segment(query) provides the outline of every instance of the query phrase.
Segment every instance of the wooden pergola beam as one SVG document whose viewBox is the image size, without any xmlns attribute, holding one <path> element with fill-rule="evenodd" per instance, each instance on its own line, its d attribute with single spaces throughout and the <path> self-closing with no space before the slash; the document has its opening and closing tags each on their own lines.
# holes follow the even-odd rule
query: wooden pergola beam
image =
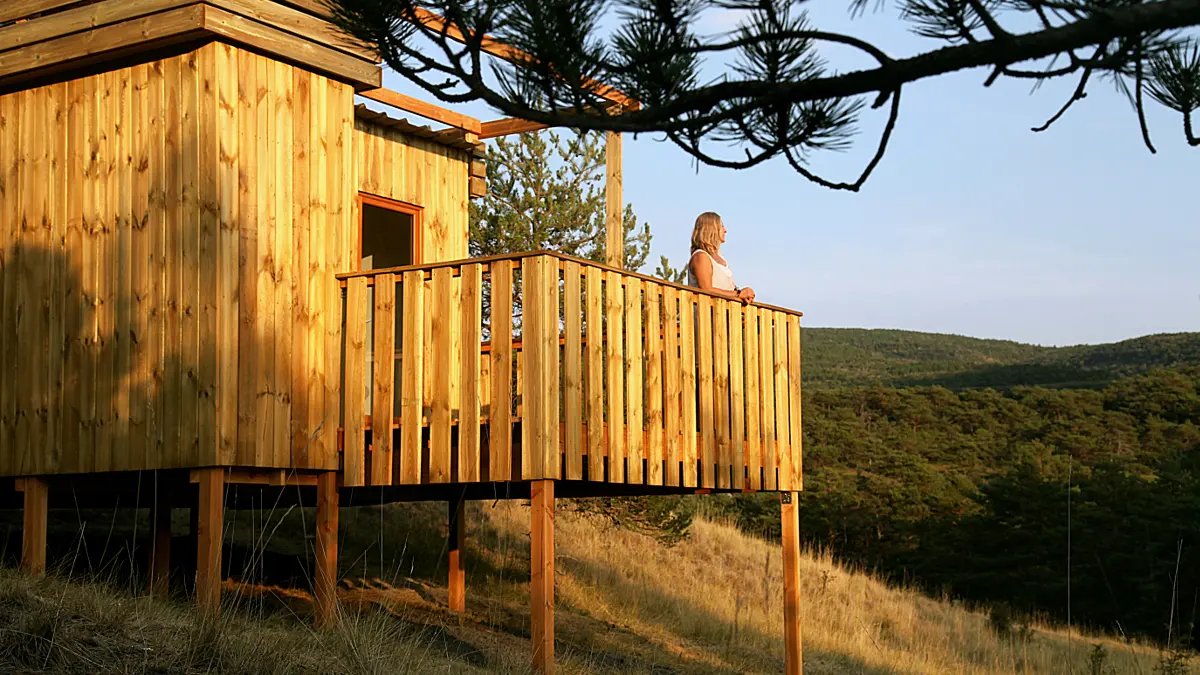
<svg viewBox="0 0 1200 675">
<path fill-rule="evenodd" d="M 480 134 L 482 126 L 480 120 L 430 103 L 386 88 L 378 88 L 359 92 L 361 96 L 456 128 L 474 134 Z"/>
</svg>

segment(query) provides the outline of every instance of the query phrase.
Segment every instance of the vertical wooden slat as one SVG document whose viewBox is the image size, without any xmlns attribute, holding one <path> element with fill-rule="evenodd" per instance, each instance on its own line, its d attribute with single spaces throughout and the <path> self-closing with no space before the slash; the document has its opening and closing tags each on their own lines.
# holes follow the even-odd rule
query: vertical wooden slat
<svg viewBox="0 0 1200 675">
<path fill-rule="evenodd" d="M 52 257 L 49 334 L 51 359 L 48 364 L 49 399 L 47 403 L 47 424 L 48 430 L 47 465 L 52 471 L 60 472 L 67 468 L 63 466 L 63 390 L 66 360 L 70 351 L 65 324 L 67 308 L 72 299 L 67 295 L 68 252 L 65 248 L 68 224 L 68 206 L 70 186 L 67 173 L 69 150 L 69 134 L 68 119 L 70 103 L 67 83 L 58 83 L 50 86 L 52 102 L 52 140 L 51 171 L 52 179 L 48 232 Z"/>
<path fill-rule="evenodd" d="M 147 385 L 152 395 L 148 399 L 150 422 L 149 426 L 146 467 L 178 466 L 176 455 L 179 447 L 165 444 L 164 411 L 167 399 L 163 394 L 165 387 L 165 360 L 178 344 L 165 342 L 165 306 L 168 295 L 166 289 L 167 242 L 166 224 L 167 205 L 166 160 L 175 161 L 176 157 L 165 155 L 166 96 L 166 66 L 164 61 L 156 61 L 151 64 L 147 94 L 150 130 L 149 166 L 150 188 L 149 200 L 150 210 L 150 271 L 152 292 L 149 324 L 146 329 L 147 337 L 143 357 L 150 360 L 150 381 Z"/>
<path fill-rule="evenodd" d="M 757 307 L 748 306 L 743 310 L 745 325 L 744 335 L 745 353 L 746 427 L 746 462 L 748 477 L 747 489 L 758 490 L 762 488 L 762 462 L 761 397 L 759 356 L 759 311 Z"/>
<path fill-rule="evenodd" d="M 95 359 L 97 365 L 93 398 L 94 406 L 93 431 L 94 453 L 90 468 L 94 471 L 107 471 L 113 468 L 112 434 L 113 424 L 115 350 L 112 337 L 115 304 L 111 294 L 112 285 L 109 272 L 115 267 L 114 250 L 115 217 L 111 186 L 115 178 L 116 141 L 113 108 L 116 89 L 116 73 L 110 72 L 100 76 L 101 88 L 98 94 L 96 117 L 96 183 L 93 195 L 96 218 L 95 235 L 90 248 L 95 254 L 91 262 L 95 300 Z M 195 99 L 193 95 L 191 102 L 191 121 L 195 121 Z M 190 177 L 194 195 L 195 176 L 194 171 Z M 194 434 L 197 426 L 193 420 L 189 430 Z M 190 157 L 184 156 L 185 167 Z M 194 300 L 190 306 L 196 312 Z M 195 147 L 195 136 L 193 136 L 193 152 Z"/>
<path fill-rule="evenodd" d="M 164 210 L 163 234 L 164 238 L 164 355 L 164 385 L 162 419 L 162 436 L 164 452 L 172 457 L 172 461 L 181 464 L 190 456 L 190 442 L 184 434 L 181 405 L 184 399 L 184 374 L 182 366 L 186 355 L 183 333 L 183 259 L 182 246 L 184 239 L 183 192 L 183 122 L 186 116 L 183 110 L 183 87 L 186 64 L 183 56 L 164 60 L 164 127 L 163 150 Z M 90 357 L 81 374 L 84 401 L 82 414 L 86 421 L 89 413 L 87 398 L 90 381 L 95 380 Z M 84 196 L 85 234 L 94 227 L 89 206 L 91 189 L 87 189 Z M 94 118 L 90 109 L 84 123 L 90 148 Z M 84 285 L 87 292 L 91 291 L 86 274 L 88 256 L 85 250 L 84 261 L 85 276 Z M 81 431 L 81 445 L 89 431 L 84 427 Z M 93 171 L 90 156 L 85 171 Z M 89 187 L 93 179 L 90 175 L 86 178 Z"/>
<path fill-rule="evenodd" d="M 40 269 L 32 255 L 41 249 L 37 239 L 39 219 L 37 212 L 38 194 L 41 188 L 38 172 L 41 163 L 38 158 L 40 151 L 38 142 L 46 136 L 40 127 L 46 116 L 38 110 L 43 92 L 39 90 L 16 93 L 21 117 L 18 144 L 18 171 L 21 175 L 17 200 L 18 218 L 16 238 L 18 251 L 14 257 L 20 279 L 17 303 L 12 315 L 15 320 L 16 343 L 21 346 L 30 345 L 26 350 L 19 350 L 14 362 L 12 378 L 5 382 L 26 382 L 29 386 L 12 390 L 16 401 L 14 414 L 15 438 L 15 471 L 18 475 L 36 473 L 35 458 L 39 450 L 35 425 L 37 418 L 35 407 L 44 383 L 40 366 L 44 361 L 44 340 L 39 340 L 37 301 L 42 292 Z"/>
<path fill-rule="evenodd" d="M 433 393 L 430 420 L 430 458 L 429 481 L 433 483 L 451 482 L 451 411 L 455 406 L 451 400 L 451 386 L 454 355 L 452 347 L 452 334 L 456 325 L 461 321 L 457 299 L 452 292 L 453 268 L 441 267 L 432 270 L 432 320 L 429 341 Z"/>
<path fill-rule="evenodd" d="M 253 283 L 255 313 L 253 385 L 239 394 L 253 393 L 253 466 L 275 466 L 275 450 L 279 391 L 276 383 L 274 354 L 277 348 L 276 286 L 277 228 L 276 197 L 278 157 L 275 100 L 273 90 L 275 67 L 269 59 L 253 56 L 253 62 L 254 156 L 243 162 L 255 164 L 253 172 L 247 172 L 247 179 L 254 178 L 256 239 L 254 261 L 247 260 L 246 265 L 254 270 Z M 242 305 L 242 313 L 249 311 L 248 301 Z M 366 312 L 364 297 L 361 312 Z"/>
<path fill-rule="evenodd" d="M 50 93 L 47 87 L 32 90 L 27 98 L 26 123 L 22 124 L 22 149 L 27 158 L 25 167 L 29 180 L 23 183 L 21 244 L 24 261 L 22 269 L 23 282 L 27 282 L 22 321 L 26 338 L 21 341 L 23 349 L 16 382 L 27 383 L 29 395 L 25 397 L 19 435 L 24 437 L 22 473 L 40 474 L 49 443 L 47 419 L 43 412 L 48 406 L 50 391 L 48 371 L 52 353 L 49 337 L 50 309 L 43 300 L 50 291 L 50 279 L 46 268 L 50 243 L 49 235 L 52 131 L 49 123 Z"/>
<path fill-rule="evenodd" d="M 731 484 L 730 476 L 732 460 L 730 425 L 729 346 L 728 317 L 731 302 L 719 299 L 713 299 L 713 308 L 714 402 L 714 419 L 717 451 L 716 460 L 716 486 L 720 488 L 729 488 Z"/>
<path fill-rule="evenodd" d="M 141 468 L 146 465 L 149 418 L 147 414 L 149 367 L 154 357 L 147 353 L 146 331 L 149 327 L 152 285 L 149 234 L 149 195 L 148 98 L 149 64 L 140 64 L 132 68 L 131 121 L 130 127 L 132 168 L 130 189 L 132 193 L 130 239 L 131 258 L 128 273 L 131 278 L 132 306 L 131 328 L 133 371 L 127 381 L 130 393 L 129 434 L 126 444 L 130 468 Z"/>
<path fill-rule="evenodd" d="M 565 432 L 564 436 L 565 476 L 567 480 L 582 480 L 583 437 L 582 344 L 581 267 L 577 262 L 567 261 L 563 263 L 564 285 L 564 355 L 563 360 L 564 416 Z"/>
<path fill-rule="evenodd" d="M 326 322 L 331 315 L 325 304 L 330 284 L 336 283 L 326 265 L 328 242 L 328 167 L 330 162 L 328 140 L 328 80 L 317 74 L 310 77 L 309 148 L 310 171 L 308 251 L 309 267 L 307 278 L 308 343 L 306 358 L 308 404 L 306 428 L 308 449 L 306 466 L 310 468 L 336 468 L 336 446 L 334 435 L 337 425 L 336 410 L 326 405 L 328 365 L 326 361 Z"/>
<path fill-rule="evenodd" d="M 731 304 L 729 310 L 729 368 L 732 466 L 732 488 L 740 490 L 745 488 L 745 423 L 746 419 L 744 341 L 743 329 L 744 313 L 741 307 Z"/>
<path fill-rule="evenodd" d="M 560 393 L 557 371 L 558 354 L 557 287 L 557 261 L 548 255 L 522 259 L 522 332 L 525 372 L 524 401 L 524 417 L 522 421 L 522 477 L 526 479 L 558 478 L 558 428 L 557 403 Z"/>
<path fill-rule="evenodd" d="M 546 256 L 545 260 L 548 290 L 545 302 L 548 326 L 546 327 L 545 348 L 548 354 L 546 377 L 549 389 L 547 417 L 545 431 L 548 438 L 548 445 L 545 455 L 544 476 L 558 479 L 563 476 L 561 459 L 562 455 L 561 440 L 559 432 L 562 412 L 562 376 L 561 369 L 562 355 L 560 345 L 560 265 L 557 259 Z"/>
<path fill-rule="evenodd" d="M 313 74 L 299 68 L 292 69 L 294 104 L 292 184 L 294 206 L 291 243 L 293 279 L 289 289 L 292 298 L 291 329 L 291 421 L 290 425 L 292 465 L 307 467 L 309 462 L 311 426 L 309 416 L 313 374 L 310 367 L 312 324 L 310 300 L 312 287 L 311 243 L 310 232 L 312 225 L 313 181 L 311 176 L 313 151 L 311 138 L 312 94 Z"/>
<path fill-rule="evenodd" d="M 404 484 L 418 484 L 421 478 L 422 403 L 425 341 L 424 336 L 424 313 L 425 286 L 422 271 L 408 271 L 403 274 L 403 321 L 401 412 L 401 439 L 400 482 Z M 393 330 L 394 321 L 388 321 L 388 331 Z M 392 363 L 389 343 L 388 366 Z M 381 352 L 377 345 L 377 355 Z M 377 356 L 377 364 L 382 364 Z"/>
<path fill-rule="evenodd" d="M 395 276 L 391 274 L 381 274 L 375 277 L 374 292 L 375 305 L 372 320 L 374 335 L 374 363 L 371 423 L 372 432 L 371 485 L 392 485 L 393 448 L 392 443 L 392 421 L 394 410 L 394 352 L 396 308 L 395 304 L 396 290 Z"/>
<path fill-rule="evenodd" d="M 260 354 L 270 354 L 269 343 L 261 333 L 258 299 L 260 273 L 259 231 L 264 228 L 258 219 L 263 215 L 259 203 L 266 200 L 270 192 L 259 192 L 258 169 L 263 158 L 259 154 L 260 140 L 256 138 L 258 119 L 258 56 L 245 51 L 237 50 L 238 120 L 239 223 L 238 292 L 238 337 L 237 366 L 238 376 L 236 465 L 258 466 L 256 452 L 259 436 Z"/>
<path fill-rule="evenodd" d="M 789 394 L 787 344 L 787 329 L 785 315 L 779 312 L 773 312 L 774 326 L 774 344 L 775 354 L 774 359 L 775 401 L 775 416 L 777 432 L 777 463 L 778 469 L 777 490 L 792 490 L 792 469 L 790 461 L 791 449 L 790 445 Z"/>
<path fill-rule="evenodd" d="M 481 379 L 480 374 L 482 307 L 482 264 L 466 264 L 461 268 L 461 324 L 460 365 L 462 376 L 460 395 L 458 482 L 476 482 L 480 480 L 480 455 Z"/>
<path fill-rule="evenodd" d="M 212 43 L 198 51 L 201 77 L 199 112 L 200 163 L 198 168 L 200 217 L 200 237 L 198 254 L 199 274 L 199 340 L 200 346 L 199 379 L 200 399 L 198 425 L 201 459 L 204 464 L 221 462 L 220 433 L 219 371 L 222 339 L 220 314 L 222 293 L 225 287 L 220 260 L 220 249 L 222 244 L 220 190 L 223 165 L 220 160 L 221 140 L 224 130 L 219 121 L 223 117 L 218 98 L 223 78 L 218 69 L 218 52 L 222 51 L 220 43 Z"/>
<path fill-rule="evenodd" d="M 64 244 L 67 269 L 65 293 L 65 338 L 69 340 L 65 362 L 63 390 L 63 415 L 60 426 L 60 443 L 65 456 L 64 471 L 83 472 L 81 461 L 85 446 L 89 454 L 93 448 L 80 444 L 83 420 L 84 386 L 85 378 L 82 372 L 87 361 L 87 339 L 84 322 L 91 313 L 87 304 L 91 290 L 83 286 L 84 240 L 85 221 L 84 198 L 88 185 L 85 177 L 89 152 L 85 113 L 90 106 L 88 79 L 76 79 L 68 83 L 67 133 L 64 140 L 69 149 L 65 171 L 65 202 L 68 211 Z M 10 225 L 2 221 L 7 215 L 0 204 L 0 277 L 4 277 L 4 260 L 10 253 L 5 231 Z M 0 469 L 4 468 L 5 446 L 5 409 L 0 403 Z M 0 150 L 0 203 L 8 197 L 4 188 L 5 148 Z M 0 288 L 0 326 L 12 326 L 4 311 L 4 292 Z M 0 99 L 0 148 L 5 142 L 4 129 L 5 123 L 4 102 Z M 0 381 L 8 375 L 4 368 L 4 347 L 0 345 Z M 16 279 L 6 279 L 6 283 L 14 283 Z M 4 400 L 4 394 L 0 392 L 0 401 Z"/>
<path fill-rule="evenodd" d="M 511 426 L 512 392 L 511 376 L 513 365 L 512 342 L 512 271 L 509 261 L 499 261 L 490 264 L 491 275 L 490 336 L 492 362 L 490 372 L 492 388 L 489 424 L 489 479 L 495 481 L 506 481 L 512 478 L 512 449 Z"/>
<path fill-rule="evenodd" d="M 292 374 L 293 330 L 293 268 L 294 262 L 293 223 L 294 219 L 293 168 L 295 152 L 292 67 L 276 61 L 273 65 L 270 83 L 274 113 L 275 174 L 274 179 L 275 256 L 274 349 L 275 359 L 273 377 L 275 396 L 273 452 L 273 466 L 290 466 L 292 455 L 293 378 Z"/>
<path fill-rule="evenodd" d="M 645 361 L 643 339 L 643 316 L 642 283 L 639 278 L 631 277 L 626 279 L 625 312 L 626 343 L 627 431 L 628 482 L 633 483 L 644 483 L 643 463 L 646 455 L 644 445 L 644 375 Z"/>
<path fill-rule="evenodd" d="M 116 180 L 109 183 L 111 201 L 109 207 L 116 205 L 116 263 L 108 272 L 113 281 L 114 341 L 117 352 L 113 386 L 116 403 L 112 435 L 114 466 L 118 468 L 135 468 L 134 456 L 137 451 L 126 444 L 130 435 L 130 377 L 135 375 L 133 341 L 134 337 L 132 276 L 133 200 L 132 102 L 133 69 L 123 69 L 117 72 L 117 94 L 114 98 L 117 146 Z"/>
<path fill-rule="evenodd" d="M 803 490 L 803 476 L 802 459 L 803 455 L 802 414 L 802 394 L 801 333 L 800 318 L 790 314 L 787 319 L 788 334 L 787 349 L 788 355 L 790 434 L 791 467 L 793 475 L 792 490 L 797 491 Z"/>
<path fill-rule="evenodd" d="M 759 315 L 759 352 L 761 407 L 760 428 L 763 440 L 762 448 L 763 490 L 776 490 L 777 447 L 775 430 L 774 397 L 774 369 L 773 331 L 771 320 L 772 312 L 761 308 Z"/>
<path fill-rule="evenodd" d="M 710 488 L 715 487 L 714 473 L 715 457 L 715 410 L 713 368 L 714 335 L 713 330 L 713 298 L 705 294 L 697 294 L 697 325 L 696 334 L 698 358 L 698 370 L 697 379 L 699 390 L 700 444 L 699 450 L 701 487 Z"/>
<path fill-rule="evenodd" d="M 646 482 L 653 485 L 662 485 L 664 427 L 663 429 L 662 332 L 660 301 L 661 286 L 647 283 L 645 287 L 644 314 L 644 326 L 646 349 L 646 423 L 648 427 L 648 447 L 645 453 L 648 468 Z"/>
<path fill-rule="evenodd" d="M 682 450 L 681 455 L 683 482 L 684 487 L 696 487 L 698 482 L 697 469 L 698 414 L 697 385 L 697 365 L 695 347 L 696 334 L 695 313 L 695 305 L 696 295 L 688 291 L 680 291 L 680 362 L 682 369 L 680 380 L 682 396 Z"/>
<path fill-rule="evenodd" d="M 20 92 L 0 97 L 0 271 L 5 281 L 0 290 L 0 330 L 3 330 L 4 340 L 0 345 L 0 381 L 15 382 L 16 375 L 18 334 L 16 318 L 20 292 L 19 232 L 18 228 L 21 173 L 19 152 L 20 144 Z M 0 469 L 8 475 L 15 473 L 18 449 L 15 436 L 16 394 L 15 387 L 0 385 Z M 86 443 L 82 427 L 80 433 L 80 447 Z M 85 402 L 87 397 L 85 392 L 81 397 Z"/>
<path fill-rule="evenodd" d="M 588 266 L 586 270 L 587 382 L 587 427 L 588 471 L 589 481 L 604 481 L 604 436 L 605 432 L 604 411 L 604 341 L 602 305 L 603 301 L 602 272 L 599 268 Z"/>
<path fill-rule="evenodd" d="M 344 384 L 343 390 L 345 398 L 343 444 L 344 461 L 343 466 L 343 481 L 346 486 L 365 486 L 365 434 L 364 430 L 365 400 L 363 393 L 365 388 L 367 312 L 367 285 L 364 276 L 348 279 L 346 297 L 346 338 Z"/>
<path fill-rule="evenodd" d="M 664 335 L 665 387 L 664 415 L 665 419 L 665 485 L 677 487 L 680 483 L 680 463 L 683 445 L 682 430 L 683 417 L 682 396 L 682 375 L 680 351 L 679 293 L 675 287 L 664 287 L 662 299 Z"/>
<path fill-rule="evenodd" d="M 215 52 L 217 63 L 218 92 L 217 99 L 220 136 L 218 147 L 218 179 L 219 211 L 217 289 L 218 342 L 214 349 L 218 359 L 216 386 L 219 456 L 222 462 L 231 463 L 236 455 L 238 398 L 239 312 L 240 187 L 239 164 L 240 143 L 238 66 L 237 49 L 223 43 Z"/>
<path fill-rule="evenodd" d="M 353 269 L 350 263 L 349 241 L 357 239 L 358 227 L 351 204 L 354 193 L 351 182 L 354 164 L 357 160 L 351 153 L 351 136 L 353 132 L 353 89 L 346 85 L 324 79 L 329 92 L 325 103 L 328 162 L 327 225 L 325 235 L 323 288 L 324 292 L 325 360 L 325 418 L 329 420 L 325 428 L 332 430 L 345 421 L 341 417 L 342 394 L 341 383 L 343 329 L 342 294 L 334 274 Z M 337 468 L 336 438 L 330 433 L 326 449 L 326 467 Z"/>
<path fill-rule="evenodd" d="M 606 343 L 608 410 L 608 437 L 609 441 L 608 456 L 608 482 L 624 483 L 626 479 L 625 422 L 625 402 L 626 384 L 624 380 L 625 362 L 622 348 L 623 328 L 623 276 L 613 272 L 605 272 L 605 313 L 607 321 Z"/>
</svg>

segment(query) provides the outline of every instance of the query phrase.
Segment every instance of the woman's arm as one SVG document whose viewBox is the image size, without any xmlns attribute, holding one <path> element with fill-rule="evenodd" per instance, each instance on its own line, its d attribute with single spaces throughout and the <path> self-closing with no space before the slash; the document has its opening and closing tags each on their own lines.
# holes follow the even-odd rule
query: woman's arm
<svg viewBox="0 0 1200 675">
<path fill-rule="evenodd" d="M 694 251 L 689 264 L 697 281 L 698 288 L 705 291 L 745 303 L 749 302 L 746 293 L 749 289 L 742 289 L 742 291 L 731 291 L 715 288 L 712 284 L 712 262 L 708 255 L 701 255 L 697 256 Z M 754 297 L 751 290 L 750 297 Z"/>
</svg>

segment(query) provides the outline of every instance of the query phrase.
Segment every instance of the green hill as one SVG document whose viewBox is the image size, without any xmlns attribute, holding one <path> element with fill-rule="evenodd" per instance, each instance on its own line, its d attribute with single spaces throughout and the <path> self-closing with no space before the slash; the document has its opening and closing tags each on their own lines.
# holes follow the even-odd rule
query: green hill
<svg viewBox="0 0 1200 675">
<path fill-rule="evenodd" d="M 1200 365 L 1200 333 L 1154 334 L 1110 344 L 1046 347 L 1004 340 L 982 339 L 956 335 L 885 329 L 805 328 L 803 338 L 805 386 L 820 388 L 847 386 L 909 386 L 938 384 L 954 389 L 989 387 L 1005 389 L 1021 385 L 1097 388 L 1122 377 L 1155 369 Z"/>
</svg>

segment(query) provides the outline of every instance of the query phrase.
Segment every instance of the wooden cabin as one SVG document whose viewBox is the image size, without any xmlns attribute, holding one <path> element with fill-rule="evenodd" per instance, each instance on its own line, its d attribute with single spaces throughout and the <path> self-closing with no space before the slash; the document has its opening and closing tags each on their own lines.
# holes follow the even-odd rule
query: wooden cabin
<svg viewBox="0 0 1200 675">
<path fill-rule="evenodd" d="M 468 256 L 468 203 L 485 191 L 482 138 L 537 127 L 515 119 L 484 123 L 382 88 L 378 59 L 326 22 L 316 0 L 32 0 L 0 6 L 0 473 L 24 508 L 23 565 L 36 574 L 46 569 L 46 511 L 66 497 L 127 491 L 147 471 L 164 487 L 158 495 L 151 586 L 161 590 L 167 555 L 161 536 L 172 507 L 192 509 L 197 541 L 196 588 L 200 604 L 214 608 L 220 589 L 221 524 L 230 484 L 292 489 L 318 510 L 316 599 L 323 619 L 336 609 L 337 503 L 362 492 L 374 501 L 439 500 L 450 502 L 451 605 L 462 608 L 462 500 L 502 497 L 531 499 L 534 665 L 553 671 L 553 515 L 555 498 L 775 490 L 783 501 L 788 673 L 800 673 L 796 492 L 802 489 L 800 313 L 781 308 L 737 303 L 620 268 L 540 250 L 477 260 Z M 356 94 L 449 127 L 439 130 L 356 104 Z"/>
</svg>

